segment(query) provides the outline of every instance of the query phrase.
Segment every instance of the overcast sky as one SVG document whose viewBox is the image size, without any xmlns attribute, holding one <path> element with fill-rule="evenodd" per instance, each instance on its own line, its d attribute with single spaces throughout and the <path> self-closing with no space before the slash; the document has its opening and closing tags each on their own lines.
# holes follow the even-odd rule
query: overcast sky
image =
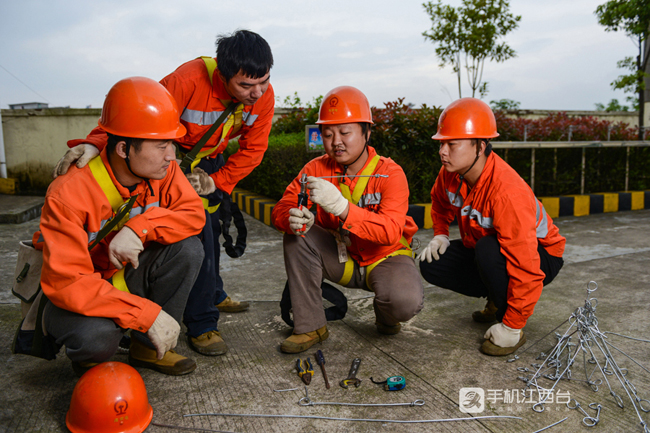
<svg viewBox="0 0 650 433">
<path fill-rule="evenodd" d="M 375 107 L 402 97 L 409 103 L 445 106 L 458 97 L 457 83 L 450 67 L 439 68 L 433 44 L 424 40 L 422 32 L 430 28 L 430 21 L 420 1 L 404 0 L 286 0 L 266 1 L 150 0 L 131 1 L 111 0 L 0 0 L 0 108 L 8 108 L 8 104 L 38 101 L 54 106 L 100 107 L 109 88 L 117 81 L 128 76 L 141 75 L 159 80 L 183 63 L 201 55 L 215 55 L 215 35 L 245 28 L 261 34 L 272 47 L 275 63 L 270 77 L 276 94 L 281 99 L 296 92 L 304 100 L 309 100 L 339 85 L 351 85 L 360 88 Z M 521 102 L 521 107 L 528 109 L 593 109 L 596 102 L 606 103 L 614 97 L 624 102 L 626 94 L 611 90 L 610 82 L 621 74 L 615 63 L 626 56 L 636 56 L 636 47 L 623 33 L 605 32 L 592 12 L 603 0 L 511 0 L 511 12 L 522 16 L 519 28 L 508 35 L 506 40 L 519 56 L 504 63 L 485 63 L 484 80 L 490 84 L 486 101 L 505 98 Z M 469 96 L 470 90 L 463 76 L 464 96 Z M 460 0 L 447 0 L 450 5 L 459 6 Z"/>
</svg>

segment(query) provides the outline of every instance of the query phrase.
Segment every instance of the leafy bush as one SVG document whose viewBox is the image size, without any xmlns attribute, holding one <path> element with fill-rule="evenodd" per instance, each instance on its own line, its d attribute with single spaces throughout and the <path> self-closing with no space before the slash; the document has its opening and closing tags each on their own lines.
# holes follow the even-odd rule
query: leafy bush
<svg viewBox="0 0 650 433">
<path fill-rule="evenodd" d="M 294 179 L 305 164 L 320 154 L 314 153 L 307 153 L 305 147 L 304 127 L 302 132 L 270 135 L 269 140 L 269 146 L 260 165 L 254 169 L 252 173 L 238 183 L 239 187 L 276 200 L 281 198 L 288 184 Z M 226 158 L 238 149 L 238 144 L 233 141 L 228 146 L 224 154 Z"/>
<path fill-rule="evenodd" d="M 402 98 L 385 104 L 384 108 L 372 108 L 374 124 L 370 143 L 380 155 L 390 157 L 404 169 L 409 183 L 411 204 L 430 201 L 430 191 L 441 166 L 438 154 L 438 144 L 430 139 L 437 129 L 437 122 L 442 110 L 438 107 L 423 106 L 416 110 Z M 320 155 L 306 152 L 303 126 L 317 122 L 319 98 L 305 108 L 298 108 L 290 114 L 283 116 L 274 124 L 267 151 L 261 164 L 252 173 L 239 183 L 241 187 L 276 200 L 280 199 L 286 187 L 308 161 Z M 635 140 L 637 132 L 622 122 L 614 123 L 591 117 L 570 117 L 565 113 L 556 113 L 537 120 L 507 117 L 505 112 L 495 111 L 499 134 L 498 141 L 524 141 L 524 130 L 528 141 L 567 141 L 571 125 L 571 141 L 607 141 L 608 129 L 612 141 Z M 535 193 L 540 196 L 580 193 L 582 149 L 535 149 Z M 625 174 L 626 148 L 596 148 L 586 150 L 585 193 L 624 190 Z M 650 159 L 650 148 L 630 148 L 629 190 L 650 189 L 650 179 L 645 169 Z M 495 149 L 530 185 L 531 149 Z M 236 144 L 231 144 L 225 153 L 226 157 L 238 149 Z"/>
<path fill-rule="evenodd" d="M 540 119 L 509 118 L 502 111 L 495 111 L 500 136 L 495 140 L 504 141 L 531 141 L 568 141 L 570 136 L 570 141 L 607 141 L 609 128 L 609 138 L 613 141 L 627 141 L 636 139 L 637 133 L 635 129 L 622 122 L 610 122 L 589 116 L 581 117 L 570 117 L 565 113 L 554 113 Z M 564 149 L 535 149 L 535 193 L 539 196 L 545 196 L 580 193 L 581 178 L 582 148 L 568 148 Z M 625 190 L 625 174 L 626 148 L 608 148 L 597 147 L 586 149 L 585 156 L 585 193 L 616 191 Z M 650 154 L 649 148 L 630 148 L 629 190 L 641 190 L 650 187 L 644 168 Z M 531 149 L 499 149 L 495 151 L 503 158 L 530 184 Z"/>
</svg>

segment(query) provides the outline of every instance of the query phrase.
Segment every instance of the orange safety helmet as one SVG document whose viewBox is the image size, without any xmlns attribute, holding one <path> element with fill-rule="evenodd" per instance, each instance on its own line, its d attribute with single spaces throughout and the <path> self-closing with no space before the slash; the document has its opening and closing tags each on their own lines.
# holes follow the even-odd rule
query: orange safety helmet
<svg viewBox="0 0 650 433">
<path fill-rule="evenodd" d="M 186 128 L 179 122 L 180 114 L 176 102 L 170 93 L 159 83 L 151 79 L 143 77 L 130 77 L 117 82 L 109 91 L 104 102 L 101 117 L 98 123 L 100 127 L 109 133 L 123 137 L 159 140 L 175 139 L 186 135 Z"/>
<path fill-rule="evenodd" d="M 75 386 L 72 396 L 70 408 L 66 416 L 66 424 L 69 430 L 74 433 L 142 433 L 152 421 L 153 411 L 149 403 L 145 386 L 140 374 L 132 367 L 126 364 L 118 362 L 104 362 L 90 369 L 81 377 Z"/>
<path fill-rule="evenodd" d="M 369 102 L 364 94 L 356 88 L 351 86 L 341 86 L 332 90 L 326 94 L 321 104 L 317 124 L 335 124 L 364 122 L 373 124 Z"/>
<path fill-rule="evenodd" d="M 490 107 L 484 102 L 478 99 L 466 97 L 455 101 L 445 108 L 439 119 L 437 132 L 431 139 L 438 140 L 467 139 L 488 139 L 498 137 L 495 117 Z"/>
</svg>

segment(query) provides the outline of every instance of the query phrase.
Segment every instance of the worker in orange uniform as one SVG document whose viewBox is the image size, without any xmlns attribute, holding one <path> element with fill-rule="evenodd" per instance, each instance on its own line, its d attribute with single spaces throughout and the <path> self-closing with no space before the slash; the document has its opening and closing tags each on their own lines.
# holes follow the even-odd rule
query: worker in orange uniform
<svg viewBox="0 0 650 433">
<path fill-rule="evenodd" d="M 161 84 L 169 90 L 181 110 L 181 122 L 187 129 L 187 133 L 176 141 L 181 156 L 185 156 L 218 120 L 220 124 L 204 145 L 191 165 L 192 172 L 186 176 L 203 201 L 206 212 L 206 223 L 201 236 L 205 252 L 201 271 L 188 300 L 184 318 L 190 347 L 203 355 L 214 356 L 225 354 L 229 350 L 218 329 L 219 312 L 240 312 L 248 309 L 248 302 L 238 302 L 230 298 L 225 291 L 219 269 L 221 228 L 219 218 L 219 207 L 224 197 L 230 195 L 236 184 L 259 165 L 267 148 L 274 110 L 274 93 L 270 81 L 270 70 L 274 62 L 269 44 L 258 34 L 240 29 L 229 36 L 220 36 L 217 40 L 217 59 L 206 57 L 189 61 L 161 80 Z M 77 166 L 82 166 L 104 146 L 107 135 L 98 127 L 85 139 L 68 141 L 68 145 L 72 148 L 57 165 L 55 172 L 64 172 L 73 161 L 77 160 Z M 239 137 L 239 150 L 228 158 L 224 165 L 223 153 L 230 139 Z"/>
<path fill-rule="evenodd" d="M 431 192 L 434 238 L 418 256 L 422 276 L 430 283 L 471 297 L 487 297 L 488 301 L 484 310 L 475 312 L 472 317 L 477 322 L 498 322 L 487 330 L 480 350 L 486 354 L 496 356 L 511 354 L 526 342 L 526 338 L 522 329 L 531 315 L 545 285 L 553 281 L 563 265 L 562 257 L 566 241 L 531 189 L 511 167 L 492 151 L 490 140 L 498 136 L 495 117 L 489 106 L 480 100 L 472 98 L 462 98 L 449 105 L 440 116 L 437 133 L 432 138 L 440 141 L 440 155 L 442 167 Z M 454 218 L 458 221 L 461 239 L 449 241 L 449 227 Z"/>
<path fill-rule="evenodd" d="M 49 301 L 44 308 L 44 322 L 48 337 L 55 340 L 57 351 L 63 344 L 78 373 L 113 356 L 125 332 L 131 328 L 132 340 L 129 355 L 130 365 L 154 369 L 165 374 L 178 375 L 189 373 L 197 367 L 194 361 L 173 351 L 180 331 L 180 322 L 188 296 L 199 271 L 203 250 L 197 237 L 205 222 L 201 201 L 176 163 L 173 141 L 187 132 L 179 120 L 179 111 L 171 94 L 156 81 L 141 77 L 123 79 L 112 87 L 105 100 L 99 124 L 108 134 L 108 145 L 83 168 L 74 167 L 50 184 L 43 206 L 39 232 L 34 235 L 34 246 L 43 250 L 42 291 Z M 114 217 L 127 205 L 124 219 Z"/>
<path fill-rule="evenodd" d="M 281 350 L 286 353 L 298 353 L 329 337 L 321 295 L 321 283 L 324 278 L 344 286 L 372 291 L 375 295 L 373 303 L 377 330 L 383 334 L 398 334 L 402 323 L 415 316 L 423 307 L 423 285 L 412 255 L 410 244 L 417 227 L 411 217 L 407 216 L 409 191 L 406 177 L 401 167 L 389 158 L 382 157 L 368 144 L 373 123 L 369 104 L 364 94 L 354 87 L 342 86 L 331 90 L 322 101 L 318 122 L 326 154 L 307 163 L 273 209 L 272 220 L 275 227 L 284 232 L 284 256 L 294 320 L 293 334 L 282 343 Z M 306 174 L 306 187 L 310 200 L 301 209 L 297 205 L 302 176 Z M 313 203 L 317 205 L 316 216 L 309 210 Z"/>
</svg>

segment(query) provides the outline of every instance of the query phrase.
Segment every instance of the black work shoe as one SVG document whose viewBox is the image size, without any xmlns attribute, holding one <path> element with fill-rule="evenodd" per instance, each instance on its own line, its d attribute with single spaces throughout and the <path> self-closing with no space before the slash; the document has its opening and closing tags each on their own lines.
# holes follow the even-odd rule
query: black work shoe
<svg viewBox="0 0 650 433">
<path fill-rule="evenodd" d="M 188 337 L 189 346 L 198 353 L 208 356 L 217 356 L 225 354 L 228 350 L 227 345 L 221 337 L 219 331 L 211 330 L 197 337 Z"/>
<path fill-rule="evenodd" d="M 494 344 L 488 339 L 482 345 L 479 350 L 483 353 L 490 356 L 505 356 L 513 353 L 526 342 L 526 337 L 522 329 L 519 342 L 515 346 L 509 347 L 501 347 Z"/>
<path fill-rule="evenodd" d="M 394 335 L 398 334 L 401 330 L 401 324 L 399 323 L 396 325 L 387 325 L 378 321 L 374 324 L 376 324 L 377 331 L 381 334 L 386 335 Z"/>
<path fill-rule="evenodd" d="M 480 311 L 476 311 L 472 313 L 472 317 L 473 321 L 480 323 L 491 323 L 497 320 L 496 316 L 497 308 L 494 303 L 490 300 L 488 300 L 486 305 L 484 309 Z"/>
</svg>

